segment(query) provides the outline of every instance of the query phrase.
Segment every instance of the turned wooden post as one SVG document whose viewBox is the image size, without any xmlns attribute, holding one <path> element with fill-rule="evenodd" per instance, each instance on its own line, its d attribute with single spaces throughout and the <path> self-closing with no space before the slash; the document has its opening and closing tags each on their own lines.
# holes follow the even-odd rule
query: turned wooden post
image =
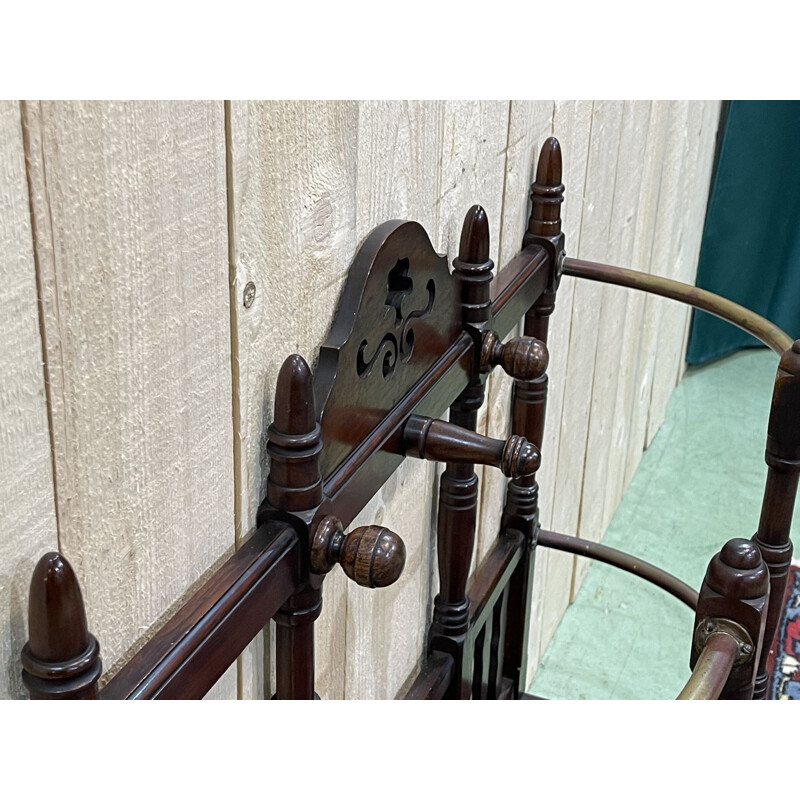
<svg viewBox="0 0 800 800">
<path fill-rule="evenodd" d="M 564 237 L 561 226 L 560 207 L 563 201 L 562 166 L 561 150 L 557 139 L 550 137 L 542 146 L 537 166 L 536 178 L 531 187 L 531 211 L 528 227 L 523 239 L 523 247 L 533 244 L 542 245 L 549 253 L 551 274 L 547 289 L 525 316 L 524 335 L 538 341 L 545 350 L 539 357 L 541 362 L 540 375 L 532 380 L 515 379 L 512 400 L 512 432 L 523 436 L 541 451 L 544 428 L 548 386 L 546 348 L 550 316 L 553 312 L 564 252 Z M 539 525 L 538 484 L 534 476 L 526 476 L 509 481 L 501 524 L 502 530 L 516 529 L 525 535 L 527 551 L 511 579 L 509 589 L 506 647 L 503 667 L 505 675 L 512 680 L 516 697 L 525 691 L 527 678 L 527 658 L 536 538 Z"/>
<path fill-rule="evenodd" d="M 757 545 L 749 539 L 731 539 L 710 562 L 700 591 L 695 619 L 695 629 L 689 666 L 693 670 L 706 644 L 712 636 L 728 636 L 736 645 L 736 659 L 720 695 L 720 699 L 752 699 L 762 642 L 765 648 L 764 635 L 768 597 L 770 590 L 770 576 Z"/>
<path fill-rule="evenodd" d="M 86 615 L 79 585 L 71 565 L 60 553 L 50 552 L 40 559 L 32 576 L 29 598 L 29 639 L 22 651 L 22 677 L 32 699 L 98 699 L 97 683 L 102 671 L 98 642 L 88 630 Z"/>
<path fill-rule="evenodd" d="M 270 470 L 267 483 L 267 500 L 273 507 L 286 512 L 300 512 L 315 508 L 322 501 L 322 482 L 318 462 L 319 455 L 322 449 L 320 428 L 316 420 L 311 371 L 301 355 L 292 355 L 286 359 L 279 372 L 276 389 L 274 422 L 269 426 L 267 451 L 270 457 Z M 322 605 L 321 585 L 322 579 L 309 574 L 308 551 L 306 546 L 303 562 L 300 588 L 284 605 L 276 616 L 276 665 L 277 699 L 314 699 L 314 622 L 320 614 Z"/>
<path fill-rule="evenodd" d="M 754 691 L 754 699 L 765 699 L 769 680 L 767 660 L 775 635 L 781 614 L 792 550 L 790 531 L 800 472 L 800 339 L 782 355 L 777 372 L 769 421 L 765 459 L 768 466 L 768 472 L 758 530 L 753 537 L 770 572 L 770 593 L 764 639 Z"/>
<path fill-rule="evenodd" d="M 454 679 L 446 694 L 447 698 L 468 698 L 471 691 L 472 653 L 465 651 L 465 640 L 469 625 L 469 606 L 466 590 L 469 569 L 474 547 L 478 492 L 478 480 L 473 463 L 447 462 L 440 483 L 437 529 L 437 550 L 440 590 L 434 601 L 434 611 L 429 640 L 430 649 L 450 653 L 455 659 Z M 489 257 L 489 225 L 485 211 L 477 205 L 469 209 L 463 223 L 458 257 L 453 261 L 454 275 L 460 286 L 463 323 L 476 340 L 476 352 L 480 352 L 480 332 L 475 326 L 488 322 L 491 315 L 490 287 L 494 263 Z M 469 384 L 450 407 L 450 422 L 468 431 L 475 431 L 478 411 L 484 400 L 484 381 L 475 358 L 473 373 Z"/>
</svg>

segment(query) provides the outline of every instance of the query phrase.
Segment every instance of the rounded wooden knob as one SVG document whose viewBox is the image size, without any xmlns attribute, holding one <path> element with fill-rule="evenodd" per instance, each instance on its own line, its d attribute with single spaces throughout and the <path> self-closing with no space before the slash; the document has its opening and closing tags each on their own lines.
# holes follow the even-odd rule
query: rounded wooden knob
<svg viewBox="0 0 800 800">
<path fill-rule="evenodd" d="M 311 568 L 316 574 L 326 574 L 336 562 L 340 563 L 346 575 L 360 585 L 370 588 L 381 588 L 393 584 L 401 575 L 405 564 L 406 552 L 404 543 L 398 535 L 385 527 L 375 525 L 359 527 L 345 536 L 340 521 L 334 517 L 325 517 L 316 529 L 311 548 Z"/>
<path fill-rule="evenodd" d="M 504 475 L 511 478 L 517 478 L 532 475 L 539 469 L 541 458 L 539 450 L 522 436 L 512 435 L 505 443 L 501 457 L 501 463 L 500 467 Z"/>
<path fill-rule="evenodd" d="M 503 344 L 495 332 L 490 331 L 484 334 L 480 367 L 482 372 L 488 372 L 495 366 L 501 366 L 505 372 L 515 379 L 526 381 L 541 377 L 546 371 L 549 360 L 549 355 L 546 345 L 536 338 L 527 336 L 517 337 Z"/>
</svg>

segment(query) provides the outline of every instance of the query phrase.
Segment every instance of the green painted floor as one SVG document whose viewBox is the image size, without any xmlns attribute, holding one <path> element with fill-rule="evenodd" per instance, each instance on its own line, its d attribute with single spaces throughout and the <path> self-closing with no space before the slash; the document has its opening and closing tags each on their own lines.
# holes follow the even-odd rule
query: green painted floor
<svg viewBox="0 0 800 800">
<path fill-rule="evenodd" d="M 669 401 L 665 422 L 645 454 L 602 542 L 631 553 L 661 567 L 699 589 L 708 561 L 729 537 L 751 537 L 757 526 L 766 472 L 763 456 L 771 395 L 778 357 L 769 351 L 761 349 L 743 351 L 700 368 L 689 370 Z M 567 610 L 529 688 L 530 693 L 554 699 L 674 699 L 689 676 L 688 662 L 694 613 L 674 597 L 638 578 L 600 563 L 592 564 L 573 604 Z M 800 515 L 796 510 L 792 532 L 796 554 L 800 548 Z"/>
</svg>

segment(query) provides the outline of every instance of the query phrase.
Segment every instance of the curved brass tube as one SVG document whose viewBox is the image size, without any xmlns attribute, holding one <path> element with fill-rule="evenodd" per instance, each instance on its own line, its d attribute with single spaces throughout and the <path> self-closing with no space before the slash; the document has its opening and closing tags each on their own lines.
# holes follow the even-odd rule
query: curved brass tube
<svg viewBox="0 0 800 800">
<path fill-rule="evenodd" d="M 563 274 L 640 290 L 688 304 L 725 320 L 752 335 L 780 355 L 792 345 L 793 339 L 777 326 L 749 309 L 708 291 L 674 280 L 624 268 L 566 257 L 564 261 Z"/>
<path fill-rule="evenodd" d="M 685 686 L 678 696 L 677 700 L 714 700 L 719 698 L 732 669 L 739 652 L 739 643 L 731 634 L 719 632 L 711 635 L 707 641 Z"/>
<path fill-rule="evenodd" d="M 655 566 L 636 557 L 605 545 L 545 530 L 540 530 L 537 541 L 538 545 L 586 557 L 603 562 L 634 574 L 662 588 L 696 611 L 698 601 L 698 592 L 678 578 Z"/>
</svg>

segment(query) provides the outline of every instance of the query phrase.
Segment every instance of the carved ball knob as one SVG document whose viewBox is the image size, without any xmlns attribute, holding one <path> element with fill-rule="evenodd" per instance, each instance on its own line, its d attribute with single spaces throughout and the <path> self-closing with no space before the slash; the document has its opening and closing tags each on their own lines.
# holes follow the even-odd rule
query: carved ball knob
<svg viewBox="0 0 800 800">
<path fill-rule="evenodd" d="M 401 575 L 405 564 L 406 552 L 402 539 L 395 533 L 384 527 L 374 525 L 359 527 L 345 536 L 340 521 L 333 516 L 323 518 L 317 527 L 311 544 L 311 569 L 318 574 L 326 574 L 338 561 L 346 575 L 360 585 L 370 588 L 381 588 L 393 584 Z"/>
<path fill-rule="evenodd" d="M 481 353 L 481 362 L 480 367 L 482 372 L 488 372 L 495 366 L 501 366 L 505 372 L 515 379 L 526 381 L 541 377 L 547 369 L 549 358 L 549 354 L 546 345 L 534 337 L 524 336 L 515 338 L 504 344 L 495 332 L 489 331 L 484 335 Z"/>
</svg>

